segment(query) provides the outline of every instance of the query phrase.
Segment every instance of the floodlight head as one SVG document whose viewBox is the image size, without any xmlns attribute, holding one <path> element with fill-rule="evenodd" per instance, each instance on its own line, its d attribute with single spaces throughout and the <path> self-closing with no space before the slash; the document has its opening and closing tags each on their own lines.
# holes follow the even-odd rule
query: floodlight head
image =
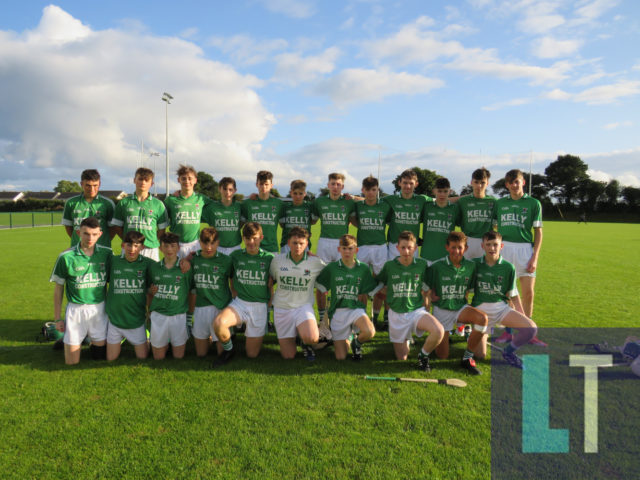
<svg viewBox="0 0 640 480">
<path fill-rule="evenodd" d="M 173 97 L 169 93 L 165 92 L 164 91 L 162 98 L 162 100 L 167 102 L 168 103 L 172 103 L 169 101 L 173 99 Z"/>
</svg>

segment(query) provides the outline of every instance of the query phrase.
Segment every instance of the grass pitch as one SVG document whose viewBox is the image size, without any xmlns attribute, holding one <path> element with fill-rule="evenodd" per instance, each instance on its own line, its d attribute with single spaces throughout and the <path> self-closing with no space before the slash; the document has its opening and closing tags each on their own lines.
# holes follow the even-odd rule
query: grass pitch
<svg viewBox="0 0 640 480">
<path fill-rule="evenodd" d="M 363 362 L 336 361 L 330 348 L 319 353 L 316 363 L 308 364 L 302 357 L 289 362 L 280 359 L 274 334 L 268 336 L 259 359 L 247 360 L 240 351 L 232 363 L 216 371 L 209 368 L 213 357 L 197 359 L 189 342 L 185 360 L 138 361 L 127 344 L 120 359 L 113 363 L 95 362 L 83 356 L 80 366 L 66 367 L 61 353 L 35 341 L 39 327 L 53 316 L 53 285 L 47 282 L 56 257 L 69 243 L 63 228 L 0 230 L 0 243 L 6 253 L 0 278 L 0 424 L 0 466 L 5 478 L 117 477 L 122 478 L 319 478 L 380 479 L 387 478 L 490 479 L 490 379 L 488 362 L 478 362 L 485 375 L 469 378 L 457 367 L 465 343 L 453 343 L 450 361 L 436 361 L 432 377 L 459 377 L 468 382 L 467 388 L 363 380 L 364 375 L 419 377 L 421 373 L 413 369 L 414 347 L 411 362 L 395 361 L 386 333 L 380 333 L 365 348 Z M 632 247 L 640 237 L 639 225 L 605 224 L 581 225 L 547 222 L 540 263 L 534 319 L 542 326 L 633 326 L 640 302 L 638 295 L 640 252 Z"/>
</svg>

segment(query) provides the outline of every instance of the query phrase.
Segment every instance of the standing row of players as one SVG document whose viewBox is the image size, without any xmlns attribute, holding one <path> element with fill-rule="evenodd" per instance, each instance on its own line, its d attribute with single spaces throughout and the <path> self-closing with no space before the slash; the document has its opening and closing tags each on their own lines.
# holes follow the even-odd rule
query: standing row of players
<svg viewBox="0 0 640 480">
<path fill-rule="evenodd" d="M 295 227 L 309 228 L 319 218 L 321 222 L 321 233 L 317 248 L 318 255 L 328 263 L 340 258 L 340 239 L 346 232 L 350 222 L 358 226 L 358 260 L 371 266 L 375 275 L 380 274 L 385 262 L 399 255 L 398 244 L 401 231 L 412 233 L 415 242 L 423 223 L 422 255 L 430 263 L 448 253 L 448 235 L 458 222 L 468 234 L 472 252 L 465 255 L 477 257 L 481 233 L 490 230 L 495 220 L 506 241 L 515 244 L 516 250 L 528 249 L 518 263 L 524 303 L 523 313 L 529 318 L 533 302 L 533 284 L 541 239 L 540 204 L 523 193 L 524 179 L 520 171 L 509 172 L 505 181 L 512 198 L 497 200 L 485 195 L 489 174 L 484 168 L 474 172 L 472 180 L 474 195 L 460 198 L 457 204 L 450 204 L 448 180 L 439 179 L 434 192 L 436 199 L 414 194 L 418 178 L 413 170 L 404 171 L 400 179 L 401 193 L 378 200 L 378 182 L 370 176 L 363 181 L 364 201 L 357 202 L 342 195 L 344 177 L 338 173 L 329 175 L 329 195 L 311 203 L 304 200 L 306 194 L 304 181 L 292 182 L 291 196 L 294 202 L 286 203 L 270 196 L 272 177 L 269 172 L 259 172 L 257 179 L 258 195 L 239 204 L 233 201 L 235 182 L 227 177 L 220 182 L 221 202 L 214 202 L 192 191 L 196 181 L 195 170 L 182 166 L 178 173 L 181 190 L 179 195 L 167 198 L 166 207 L 148 193 L 153 181 L 153 172 L 140 168 L 135 175 L 136 194 L 122 200 L 116 209 L 96 193 L 100 182 L 96 171 L 85 171 L 81 180 L 85 194 L 68 201 L 63 221 L 70 235 L 76 236 L 74 226 L 81 217 L 94 216 L 100 220 L 104 231 L 110 228 L 109 235 L 103 235 L 109 245 L 111 236 L 138 230 L 144 234 L 143 255 L 157 259 L 159 239 L 168 223 L 180 242 L 180 257 L 199 247 L 197 238 L 201 220 L 218 228 L 220 253 L 229 253 L 240 248 L 240 226 L 242 221 L 257 222 L 262 228 L 261 250 L 274 252 L 277 248 L 276 236 L 278 223 L 283 226 L 283 251 L 287 250 L 288 231 Z M 319 311 L 323 315 L 325 295 L 318 294 Z M 240 316 L 237 309 L 231 308 L 236 317 L 226 322 L 237 321 Z M 379 309 L 374 303 L 374 320 Z M 336 315 L 332 304 L 330 316 Z M 361 333 L 371 331 L 361 327 Z M 194 311 L 192 302 L 188 311 Z M 247 353 L 255 350 L 248 346 Z M 434 342 L 438 335 L 431 335 Z"/>
</svg>

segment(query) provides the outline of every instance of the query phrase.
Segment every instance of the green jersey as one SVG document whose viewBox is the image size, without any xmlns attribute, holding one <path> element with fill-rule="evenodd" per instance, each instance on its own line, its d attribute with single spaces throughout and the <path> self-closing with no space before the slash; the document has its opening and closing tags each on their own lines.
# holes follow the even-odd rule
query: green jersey
<svg viewBox="0 0 640 480">
<path fill-rule="evenodd" d="M 229 279 L 232 272 L 232 261 L 230 257 L 219 252 L 209 259 L 202 256 L 201 251 L 198 251 L 194 256 L 191 261 L 193 273 L 194 285 L 196 296 L 196 306 L 201 307 L 213 305 L 220 309 L 226 307 L 231 300 L 231 293 L 229 285 Z"/>
<path fill-rule="evenodd" d="M 140 232 L 145 236 L 144 246 L 148 248 L 157 248 L 160 244 L 157 235 L 158 229 L 165 229 L 168 225 L 168 218 L 164 204 L 158 199 L 150 194 L 143 202 L 139 201 L 135 194 L 125 197 L 117 204 L 112 224 L 123 228 L 123 238 L 129 230 L 134 230 Z"/>
<path fill-rule="evenodd" d="M 179 257 L 174 266 L 170 268 L 165 267 L 165 258 L 159 262 L 153 262 L 150 267 L 150 275 L 151 283 L 159 288 L 153 297 L 150 307 L 150 311 L 156 312 L 166 316 L 172 316 L 188 312 L 188 297 L 193 284 L 193 268 L 183 274 L 179 265 Z"/>
<path fill-rule="evenodd" d="M 169 222 L 171 232 L 179 235 L 181 243 L 189 243 L 198 240 L 203 209 L 211 201 L 207 196 L 194 192 L 190 197 L 176 196 L 171 195 L 164 200 Z"/>
<path fill-rule="evenodd" d="M 322 270 L 316 280 L 316 288 L 322 292 L 330 291 L 330 304 L 328 313 L 330 319 L 338 308 L 356 309 L 359 308 L 366 309 L 366 305 L 358 300 L 358 296 L 364 294 L 368 294 L 376 288 L 376 283 L 373 278 L 369 266 L 357 260 L 354 266 L 350 268 L 344 265 L 341 259 L 330 263 Z"/>
<path fill-rule="evenodd" d="M 237 297 L 248 302 L 253 302 L 268 303 L 271 296 L 271 292 L 269 286 L 269 277 L 270 265 L 274 257 L 272 253 L 260 249 L 256 255 L 251 255 L 244 249 L 233 251 L 230 256 L 233 264 L 233 286 L 237 293 Z"/>
<path fill-rule="evenodd" d="M 67 302 L 79 304 L 99 304 L 105 300 L 107 282 L 112 253 L 110 248 L 95 244 L 94 253 L 89 257 L 82 251 L 80 242 L 76 245 L 66 250 L 59 255 L 54 266 L 50 281 L 65 286 Z"/>
<path fill-rule="evenodd" d="M 497 198 L 490 196 L 486 196 L 482 198 L 477 198 L 472 195 L 460 197 L 458 200 L 457 205 L 460 211 L 460 226 L 462 231 L 467 237 L 480 238 L 487 232 L 493 229 L 493 209 Z"/>
<path fill-rule="evenodd" d="M 144 325 L 146 314 L 147 291 L 149 283 L 149 268 L 154 261 L 139 254 L 136 260 L 130 262 L 122 255 L 112 255 L 110 270 L 109 283 L 106 305 L 106 312 L 111 323 L 117 327 L 125 329 L 133 329 Z"/>
<path fill-rule="evenodd" d="M 313 204 L 313 219 L 320 219 L 321 225 L 320 238 L 338 239 L 343 235 L 348 233 L 350 217 L 355 215 L 355 204 L 354 200 L 347 200 L 344 196 L 340 196 L 337 200 L 332 200 L 329 195 L 316 198 Z"/>
<path fill-rule="evenodd" d="M 256 222 L 262 226 L 264 238 L 260 244 L 261 248 L 269 252 L 278 252 L 277 231 L 280 219 L 283 214 L 283 202 L 280 198 L 270 197 L 264 201 L 257 197 L 255 200 L 247 199 L 242 203 L 242 220 L 245 222 Z"/>
<path fill-rule="evenodd" d="M 526 194 L 518 200 L 513 200 L 510 196 L 498 199 L 494 206 L 493 217 L 497 224 L 498 231 L 503 237 L 503 241 L 507 241 L 517 243 L 533 243 L 533 239 L 532 228 L 542 227 L 542 211 L 540 202 Z"/>
<path fill-rule="evenodd" d="M 81 242 L 76 230 L 80 228 L 80 224 L 84 218 L 93 217 L 98 218 L 103 234 L 96 243 L 111 248 L 111 237 L 109 233 L 109 225 L 112 220 L 115 209 L 115 203 L 110 199 L 102 196 L 98 194 L 91 202 L 87 201 L 83 194 L 69 198 L 65 204 L 61 223 L 62 225 L 72 227 L 73 231 L 71 239 L 71 247 Z"/>
<path fill-rule="evenodd" d="M 440 308 L 448 310 L 458 310 L 467 304 L 466 295 L 468 291 L 473 291 L 475 280 L 476 263 L 463 258 L 460 267 L 455 267 L 448 256 L 430 265 L 427 271 L 427 284 L 429 289 L 433 289 L 439 299 L 433 303 Z"/>
<path fill-rule="evenodd" d="M 515 268 L 512 264 L 500 257 L 494 266 L 490 266 L 486 263 L 484 255 L 483 257 L 473 259 L 476 264 L 476 279 L 473 298 L 471 305 L 477 306 L 483 303 L 488 303 L 507 302 L 512 297 L 518 296 L 518 291 L 516 285 L 516 273 Z"/>
<path fill-rule="evenodd" d="M 399 234 L 403 231 L 411 231 L 418 239 L 420 236 L 420 226 L 424 205 L 433 201 L 429 196 L 415 194 L 409 199 L 404 199 L 399 192 L 398 194 L 383 197 L 383 201 L 388 202 L 391 208 L 391 213 L 387 235 L 388 242 L 393 243 L 397 243 Z"/>
<path fill-rule="evenodd" d="M 424 305 L 422 291 L 428 291 L 426 283 L 427 263 L 423 258 L 413 258 L 411 263 L 407 266 L 401 264 L 399 256 L 394 259 L 386 262 L 380 273 L 376 276 L 376 280 L 380 283 L 380 287 L 387 285 L 387 300 L 390 309 L 397 313 L 406 313 L 414 311 L 418 309 Z"/>
<path fill-rule="evenodd" d="M 379 199 L 375 204 L 370 206 L 364 201 L 360 201 L 356 203 L 356 216 L 358 223 L 357 241 L 359 246 L 368 245 L 382 245 L 386 243 L 386 226 L 390 218 L 391 207 L 389 203 Z"/>
<path fill-rule="evenodd" d="M 226 248 L 234 247 L 240 245 L 242 241 L 240 228 L 241 210 L 242 210 L 241 203 L 233 201 L 228 207 L 219 201 L 213 201 L 204 208 L 202 215 L 202 221 L 215 228 L 219 232 L 220 246 Z"/>
<path fill-rule="evenodd" d="M 283 215 L 280 219 L 280 224 L 282 228 L 282 233 L 280 246 L 286 245 L 288 240 L 288 236 L 291 229 L 295 227 L 302 227 L 310 233 L 310 229 L 311 225 L 313 204 L 310 202 L 305 200 L 301 205 L 295 205 L 291 202 L 284 202 Z M 309 243 L 309 247 L 311 247 L 311 243 Z"/>
<path fill-rule="evenodd" d="M 434 202 L 425 204 L 423 211 L 423 243 L 420 253 L 421 257 L 426 259 L 431 262 L 435 261 L 442 258 L 448 254 L 446 250 L 446 241 L 449 234 L 459 222 L 459 212 L 458 208 L 455 204 L 448 202 L 446 206 L 441 207 Z"/>
</svg>

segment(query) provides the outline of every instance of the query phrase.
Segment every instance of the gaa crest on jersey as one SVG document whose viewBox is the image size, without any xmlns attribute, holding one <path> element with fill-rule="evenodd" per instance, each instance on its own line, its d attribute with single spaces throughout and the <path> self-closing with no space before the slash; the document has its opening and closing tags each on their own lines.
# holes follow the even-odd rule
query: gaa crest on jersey
<svg viewBox="0 0 640 480">
<path fill-rule="evenodd" d="M 151 209 L 149 209 L 148 212 L 149 215 L 152 215 L 153 214 L 153 210 Z"/>
<path fill-rule="evenodd" d="M 416 282 L 420 281 L 419 280 L 420 275 L 418 274 L 414 274 L 414 281 Z"/>
<path fill-rule="evenodd" d="M 104 270 L 105 268 L 105 263 L 103 262 L 102 261 L 99 265 L 101 270 Z"/>
<path fill-rule="evenodd" d="M 175 282 L 176 284 L 180 283 L 182 276 L 179 276 L 179 275 L 175 277 Z"/>
<path fill-rule="evenodd" d="M 276 208 L 275 205 L 272 205 L 271 207 L 271 211 L 274 212 L 275 212 Z"/>
<path fill-rule="evenodd" d="M 260 267 L 261 269 L 265 269 L 266 267 L 266 263 L 264 262 L 260 262 Z"/>
<path fill-rule="evenodd" d="M 523 209 L 522 207 L 522 214 L 525 215 L 528 213 L 528 208 L 524 207 Z"/>
<path fill-rule="evenodd" d="M 497 277 L 498 283 L 502 283 L 503 279 L 503 277 L 501 276 L 499 276 Z"/>
<path fill-rule="evenodd" d="M 138 270 L 136 273 L 138 278 L 141 278 L 143 274 L 143 271 L 142 270 Z"/>
<path fill-rule="evenodd" d="M 304 276 L 310 276 L 310 272 L 311 273 L 309 269 L 305 269 L 304 272 Z"/>
<path fill-rule="evenodd" d="M 343 205 L 340 206 L 342 212 L 346 211 L 345 210 L 345 206 Z"/>
<path fill-rule="evenodd" d="M 213 272 L 216 273 L 219 271 L 219 267 L 217 266 L 213 266 Z"/>
</svg>

